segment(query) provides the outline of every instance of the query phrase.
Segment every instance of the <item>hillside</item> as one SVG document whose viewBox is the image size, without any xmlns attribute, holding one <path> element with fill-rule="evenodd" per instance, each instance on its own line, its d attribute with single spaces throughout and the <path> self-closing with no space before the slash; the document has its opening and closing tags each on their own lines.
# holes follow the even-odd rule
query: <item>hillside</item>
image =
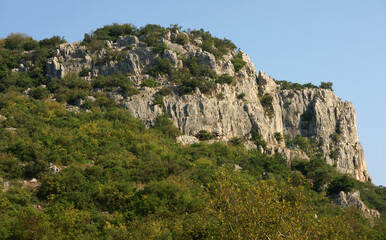
<svg viewBox="0 0 386 240">
<path fill-rule="evenodd" d="M 156 25 L 137 28 L 129 24 L 112 24 L 86 34 L 82 42 L 67 44 L 63 38 L 55 37 L 38 41 L 22 34 L 12 34 L 0 41 L 0 131 L 0 181 L 3 190 L 0 194 L 0 235 L 2 239 L 201 239 L 381 239 L 385 234 L 385 189 L 372 185 L 357 134 L 355 110 L 351 103 L 342 101 L 332 92 L 332 82 L 322 82 L 320 86 L 306 85 L 274 80 L 261 71 L 257 73 L 249 58 L 229 40 L 216 38 L 203 30 L 183 31 L 176 25 L 166 28 Z"/>
</svg>

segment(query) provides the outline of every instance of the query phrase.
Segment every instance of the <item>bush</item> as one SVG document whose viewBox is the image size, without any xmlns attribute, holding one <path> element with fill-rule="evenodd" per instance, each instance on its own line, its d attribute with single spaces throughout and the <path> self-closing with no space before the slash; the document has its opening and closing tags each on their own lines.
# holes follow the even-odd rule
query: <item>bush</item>
<svg viewBox="0 0 386 240">
<path fill-rule="evenodd" d="M 29 95 L 34 98 L 37 99 L 45 99 L 49 97 L 50 95 L 50 91 L 46 88 L 40 87 L 36 87 L 38 88 L 33 88 L 29 91 Z"/>
<path fill-rule="evenodd" d="M 279 84 L 282 90 L 302 90 L 306 88 L 310 88 L 313 89 L 318 87 L 312 84 L 313 83 L 301 84 L 297 83 L 293 83 L 289 81 L 283 80 L 275 80 L 276 83 Z"/>
<path fill-rule="evenodd" d="M 156 80 L 152 78 L 148 78 L 150 79 L 146 79 L 142 82 L 141 87 L 149 87 L 153 88 L 158 86 L 158 84 Z"/>
<path fill-rule="evenodd" d="M 211 133 L 206 130 L 200 130 L 198 134 L 196 134 L 196 137 L 201 141 L 209 140 L 213 139 L 213 137 Z"/>
<path fill-rule="evenodd" d="M 333 83 L 331 82 L 321 82 L 320 87 L 320 88 L 325 89 L 334 90 L 332 89 Z"/>
<path fill-rule="evenodd" d="M 283 140 L 283 137 L 281 133 L 280 132 L 276 132 L 275 131 L 274 136 L 277 142 L 278 141 L 279 142 Z"/>
<path fill-rule="evenodd" d="M 153 76 L 157 76 L 159 74 L 171 74 L 173 70 L 171 61 L 167 58 L 164 58 L 158 57 L 156 60 L 155 66 L 150 70 L 147 72 Z"/>
<path fill-rule="evenodd" d="M 301 122 L 301 128 L 304 129 L 308 129 L 309 125 L 310 124 L 312 120 L 314 115 L 312 111 L 309 109 L 308 109 L 300 116 Z"/>
<path fill-rule="evenodd" d="M 38 49 L 39 45 L 39 43 L 26 34 L 22 33 L 10 33 L 5 40 L 5 44 L 4 47 L 10 50 L 23 50 L 27 51 L 34 50 Z"/>
<path fill-rule="evenodd" d="M 265 140 L 263 139 L 262 135 L 255 130 L 256 129 L 251 129 L 252 140 L 255 144 L 256 146 L 260 146 L 264 149 L 268 148 L 267 147 L 267 144 Z"/>
<path fill-rule="evenodd" d="M 265 115 L 269 117 L 270 118 L 272 118 L 274 115 L 273 105 L 272 104 L 273 100 L 272 96 L 267 93 L 268 94 L 266 94 L 260 98 L 260 102 L 264 110 Z"/>
<path fill-rule="evenodd" d="M 237 99 L 243 100 L 246 95 L 244 94 L 246 93 L 241 93 L 237 95 Z"/>
<path fill-rule="evenodd" d="M 39 45 L 41 48 L 45 48 L 52 49 L 60 45 L 60 44 L 68 42 L 63 38 L 65 37 L 54 36 L 50 38 L 46 38 L 40 41 L 39 40 Z"/>
<path fill-rule="evenodd" d="M 100 75 L 94 80 L 93 84 L 93 88 L 98 88 L 103 89 L 108 91 L 112 91 L 115 88 L 119 87 L 122 93 L 127 96 L 131 96 L 139 93 L 139 90 L 135 88 L 128 78 L 124 75 L 120 73 L 118 73 L 110 76 L 106 76 Z"/>
<path fill-rule="evenodd" d="M 191 75 L 197 77 L 203 76 L 202 77 L 216 78 L 217 76 L 216 72 L 207 65 L 203 65 L 198 63 L 198 58 L 192 56 L 188 58 L 185 63 L 188 67 Z"/>
<path fill-rule="evenodd" d="M 83 69 L 79 72 L 79 76 L 84 77 L 89 76 L 89 74 L 91 71 L 91 69 L 87 67 Z"/>
<path fill-rule="evenodd" d="M 192 93 L 197 87 L 202 92 L 200 93 L 208 94 L 212 92 L 215 88 L 215 84 L 213 81 L 200 77 L 199 78 L 195 78 L 185 79 L 182 80 L 182 85 L 179 90 L 180 95 L 181 95 Z"/>
<path fill-rule="evenodd" d="M 172 92 L 172 90 L 171 89 L 167 87 L 165 87 L 161 88 L 158 92 L 158 94 L 159 94 L 163 96 L 167 96 L 171 94 Z"/>
<path fill-rule="evenodd" d="M 155 94 L 154 97 L 153 101 L 153 105 L 163 106 L 163 100 L 164 96 L 159 94 Z"/>
<path fill-rule="evenodd" d="M 241 146 L 243 143 L 243 139 L 239 137 L 234 137 L 230 140 L 230 144 L 234 146 Z"/>
<path fill-rule="evenodd" d="M 137 36 L 146 36 L 145 41 L 148 46 L 154 46 L 164 35 L 167 31 L 165 28 L 159 25 L 153 24 L 148 24 L 145 26 L 140 28 L 140 29 L 137 34 Z"/>
<path fill-rule="evenodd" d="M 330 195 L 334 195 L 340 193 L 340 191 L 347 192 L 345 193 L 350 192 L 354 189 L 355 183 L 354 179 L 348 175 L 344 174 L 333 179 L 329 185 L 327 191 L 328 194 Z"/>
<path fill-rule="evenodd" d="M 174 125 L 168 114 L 163 114 L 158 116 L 157 116 L 155 120 L 154 128 L 159 130 L 166 135 L 172 138 L 176 138 L 177 136 L 181 135 L 181 133 L 177 127 L 175 126 Z"/>
<path fill-rule="evenodd" d="M 243 59 L 243 54 L 240 50 L 237 55 L 231 59 L 231 61 L 234 67 L 236 73 L 240 71 L 245 65 L 246 63 Z"/>
<path fill-rule="evenodd" d="M 339 154 L 336 150 L 332 150 L 329 155 L 332 159 L 337 160 L 339 156 Z"/>
<path fill-rule="evenodd" d="M 223 84 L 227 84 L 229 85 L 233 83 L 234 79 L 235 78 L 226 74 L 224 74 L 220 76 L 216 79 L 215 83 Z"/>
<path fill-rule="evenodd" d="M 167 46 L 165 43 L 155 43 L 154 46 L 153 50 L 157 53 L 160 54 L 169 48 Z"/>
<path fill-rule="evenodd" d="M 189 43 L 189 38 L 188 34 L 184 33 L 179 33 L 174 40 L 173 38 L 172 41 L 179 44 L 184 45 L 188 43 Z"/>
</svg>

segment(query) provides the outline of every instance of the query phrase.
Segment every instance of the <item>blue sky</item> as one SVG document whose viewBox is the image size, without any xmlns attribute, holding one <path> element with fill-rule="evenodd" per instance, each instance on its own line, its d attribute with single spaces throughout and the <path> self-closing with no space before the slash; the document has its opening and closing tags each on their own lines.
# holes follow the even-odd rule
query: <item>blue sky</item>
<svg viewBox="0 0 386 240">
<path fill-rule="evenodd" d="M 386 89 L 386 0 L 326 0 L 322 1 L 292 0 L 250 1 L 246 0 L 232 1 L 203 0 L 189 1 L 165 0 L 121 1 L 115 0 L 105 1 L 93 0 L 62 1 L 44 0 L 0 0 L 0 39 L 12 32 L 23 32 L 38 40 L 56 35 L 63 36 L 70 42 L 82 40 L 84 34 L 104 25 L 114 23 L 132 23 L 138 27 L 151 23 L 163 25 L 178 24 L 185 28 L 209 30 L 215 36 L 232 40 L 240 49 L 249 55 L 257 70 L 262 70 L 277 79 L 303 83 L 311 82 L 317 85 L 322 81 L 331 81 L 335 92 L 341 99 L 353 102 L 356 109 L 359 138 L 364 148 L 367 166 L 375 184 L 386 186 L 386 109 L 385 105 Z"/>
</svg>

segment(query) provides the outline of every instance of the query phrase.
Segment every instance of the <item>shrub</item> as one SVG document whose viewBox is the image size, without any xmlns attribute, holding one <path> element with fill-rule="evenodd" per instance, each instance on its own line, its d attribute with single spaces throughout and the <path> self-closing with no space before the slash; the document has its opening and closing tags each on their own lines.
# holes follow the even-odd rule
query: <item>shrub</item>
<svg viewBox="0 0 386 240">
<path fill-rule="evenodd" d="M 218 99 L 216 100 L 221 100 L 225 99 L 225 97 L 223 93 L 219 93 L 220 94 L 217 94 L 216 98 Z"/>
<path fill-rule="evenodd" d="M 314 115 L 312 111 L 309 109 L 308 109 L 300 116 L 301 122 L 301 128 L 304 129 L 308 129 L 309 125 L 312 120 Z"/>
<path fill-rule="evenodd" d="M 179 33 L 174 40 L 173 38 L 172 41 L 179 44 L 184 45 L 188 43 L 189 43 L 189 38 L 188 34 L 184 33 Z"/>
<path fill-rule="evenodd" d="M 334 150 L 332 150 L 329 155 L 332 159 L 337 160 L 339 156 L 339 155 L 338 151 Z"/>
<path fill-rule="evenodd" d="M 239 137 L 234 137 L 230 140 L 230 144 L 234 146 L 241 146 L 243 143 L 243 139 Z"/>
<path fill-rule="evenodd" d="M 213 139 L 213 137 L 211 133 L 206 130 L 200 130 L 198 134 L 196 134 L 196 137 L 201 141 L 203 141 Z"/>
<path fill-rule="evenodd" d="M 267 147 L 267 144 L 265 140 L 263 139 L 262 135 L 255 130 L 256 129 L 251 129 L 252 140 L 255 144 L 256 146 L 260 146 L 264 149 L 268 148 Z"/>
<path fill-rule="evenodd" d="M 301 84 L 297 83 L 293 83 L 289 81 L 283 80 L 275 80 L 276 83 L 279 84 L 282 90 L 302 90 L 306 88 L 317 88 L 317 86 L 316 86 L 311 83 Z"/>
<path fill-rule="evenodd" d="M 212 53 L 216 58 L 220 58 L 225 54 L 227 54 L 230 50 L 234 50 L 236 48 L 235 44 L 231 41 L 227 39 L 220 39 L 212 36 L 208 31 L 205 31 L 202 29 L 198 30 L 194 30 L 189 33 L 195 38 L 201 37 L 202 41 L 202 43 L 200 46 L 203 50 Z"/>
<path fill-rule="evenodd" d="M 265 115 L 269 117 L 270 118 L 272 118 L 274 115 L 273 105 L 272 104 L 273 100 L 272 96 L 267 93 L 260 98 L 260 102 L 264 110 Z"/>
<path fill-rule="evenodd" d="M 348 175 L 344 174 L 333 179 L 329 185 L 327 191 L 327 192 L 329 195 L 333 195 L 337 194 L 341 191 L 345 192 L 349 192 L 352 191 L 355 185 L 355 182 L 353 178 Z"/>
<path fill-rule="evenodd" d="M 320 87 L 320 88 L 325 89 L 334 90 L 332 89 L 333 83 L 331 82 L 321 82 Z"/>
<path fill-rule="evenodd" d="M 83 69 L 79 72 L 79 76 L 84 77 L 89 76 L 89 74 L 91 70 L 91 69 L 87 67 Z"/>
<path fill-rule="evenodd" d="M 29 91 L 29 95 L 34 98 L 37 99 L 45 99 L 49 97 L 50 93 L 50 92 L 47 88 L 39 87 L 35 87 L 37 88 L 33 88 Z"/>
<path fill-rule="evenodd" d="M 335 131 L 334 133 L 330 135 L 330 137 L 333 142 L 334 144 L 335 142 L 335 144 L 339 142 L 340 138 L 340 134 L 339 133 Z"/>
<path fill-rule="evenodd" d="M 54 48 L 63 43 L 64 43 L 68 42 L 63 38 L 65 37 L 54 36 L 50 38 L 46 38 L 40 41 L 39 42 L 39 46 L 42 48 L 46 48 L 50 49 Z"/>
<path fill-rule="evenodd" d="M 188 94 L 192 92 L 197 88 L 202 92 L 200 93 L 208 94 L 212 92 L 215 88 L 215 85 L 213 81 L 206 79 L 202 77 L 200 77 L 198 78 L 183 79 L 182 81 L 182 85 L 180 89 L 179 88 L 180 95 Z"/>
<path fill-rule="evenodd" d="M 196 57 L 191 56 L 185 62 L 188 67 L 190 72 L 192 76 L 198 77 L 203 76 L 203 77 L 216 78 L 217 76 L 216 72 L 207 65 L 203 65 L 198 63 L 198 58 Z"/>
<path fill-rule="evenodd" d="M 4 47 L 10 50 L 23 50 L 27 51 L 34 50 L 38 49 L 39 45 L 37 41 L 33 40 L 33 38 L 23 33 L 10 33 L 5 40 L 5 44 Z"/>
<path fill-rule="evenodd" d="M 158 86 L 158 84 L 156 80 L 152 78 L 148 78 L 150 79 L 146 79 L 142 82 L 141 87 L 149 87 L 153 88 Z"/>
<path fill-rule="evenodd" d="M 215 82 L 221 84 L 227 84 L 229 85 L 233 83 L 234 79 L 235 78 L 226 74 L 222 74 L 224 75 L 219 76 L 216 80 Z"/>
<path fill-rule="evenodd" d="M 246 95 L 244 94 L 246 93 L 241 93 L 237 95 L 237 99 L 243 100 Z"/>
<path fill-rule="evenodd" d="M 163 36 L 167 31 L 165 28 L 159 25 L 153 24 L 148 24 L 145 26 L 140 28 L 140 29 L 137 34 L 137 36 L 146 36 L 145 41 L 148 46 L 154 46 Z"/>
<path fill-rule="evenodd" d="M 243 59 L 243 54 L 240 50 L 237 55 L 232 58 L 231 61 L 234 67 L 235 71 L 235 72 L 239 72 L 245 65 L 246 63 Z"/>
<path fill-rule="evenodd" d="M 156 60 L 155 66 L 150 70 L 147 72 L 153 76 L 157 76 L 159 74 L 171 74 L 173 69 L 172 68 L 172 64 L 170 60 L 171 59 L 165 58 L 158 57 Z"/>
<path fill-rule="evenodd" d="M 157 116 L 155 120 L 154 128 L 159 130 L 166 135 L 172 138 L 174 138 L 180 135 L 181 135 L 181 133 L 178 128 L 174 125 L 169 115 L 167 114 L 163 114 L 158 116 Z"/>
<path fill-rule="evenodd" d="M 283 140 L 283 137 L 281 133 L 280 132 L 276 132 L 275 131 L 274 136 L 276 140 L 276 141 L 281 142 L 279 141 Z"/>
<path fill-rule="evenodd" d="M 171 94 L 172 92 L 172 90 L 171 89 L 167 87 L 165 87 L 161 88 L 158 92 L 158 94 L 163 95 L 161 96 L 166 96 Z"/>
<path fill-rule="evenodd" d="M 153 101 L 153 103 L 154 105 L 163 106 L 163 100 L 164 96 L 159 94 L 155 94 Z"/>
<path fill-rule="evenodd" d="M 153 51 L 154 51 L 159 54 L 160 54 L 169 48 L 167 46 L 165 43 L 155 43 L 154 46 Z"/>
</svg>

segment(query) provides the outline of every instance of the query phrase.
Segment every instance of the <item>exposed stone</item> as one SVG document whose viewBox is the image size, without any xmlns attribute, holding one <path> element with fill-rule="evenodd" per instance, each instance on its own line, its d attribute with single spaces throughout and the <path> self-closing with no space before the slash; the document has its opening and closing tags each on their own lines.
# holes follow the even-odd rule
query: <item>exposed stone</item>
<svg viewBox="0 0 386 240">
<path fill-rule="evenodd" d="M 0 115 L 0 123 L 7 120 L 7 117 L 6 117 L 2 115 Z"/>
<path fill-rule="evenodd" d="M 176 137 L 177 144 L 178 143 L 180 143 L 184 145 L 192 144 L 200 142 L 195 136 L 183 135 Z"/>
<path fill-rule="evenodd" d="M 361 201 L 360 196 L 360 192 L 356 191 L 352 193 L 346 193 L 342 191 L 337 195 L 335 196 L 333 202 L 343 209 L 349 207 L 353 207 L 357 209 L 362 212 L 365 217 L 370 218 L 378 218 L 380 217 L 380 213 L 376 210 L 372 209 L 370 209 Z"/>
<path fill-rule="evenodd" d="M 52 163 L 50 163 L 49 166 L 49 170 L 54 173 L 56 174 L 60 172 L 61 170 L 61 169 Z"/>
</svg>

